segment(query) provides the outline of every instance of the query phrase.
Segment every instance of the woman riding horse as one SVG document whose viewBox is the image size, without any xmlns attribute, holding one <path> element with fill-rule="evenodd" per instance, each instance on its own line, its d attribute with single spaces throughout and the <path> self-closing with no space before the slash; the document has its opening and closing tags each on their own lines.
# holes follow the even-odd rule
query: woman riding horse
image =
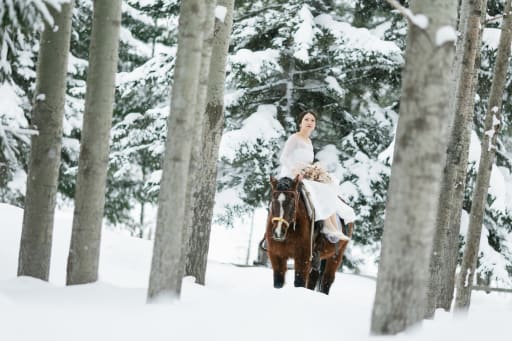
<svg viewBox="0 0 512 341">
<path fill-rule="evenodd" d="M 317 116 L 313 111 L 306 111 L 299 115 L 299 124 L 300 130 L 289 138 L 284 147 L 281 157 L 281 180 L 271 179 L 272 191 L 272 199 L 267 226 L 266 237 L 268 248 L 268 252 L 274 271 L 274 287 L 283 287 L 287 258 L 295 258 L 295 286 L 307 286 L 314 289 L 319 275 L 319 259 L 331 258 L 327 263 L 321 283 L 321 291 L 327 293 L 334 278 L 334 274 L 341 262 L 342 256 L 352 231 L 352 223 L 355 218 L 354 211 L 339 198 L 337 187 L 332 181 L 330 175 L 317 165 L 311 165 L 313 158 L 313 149 L 310 136 L 315 128 Z M 314 220 L 323 223 L 323 227 L 315 230 L 304 201 L 299 192 L 300 183 L 304 185 L 314 212 Z M 348 237 L 340 227 L 340 218 L 350 226 L 350 233 Z M 313 269 L 310 268 L 313 260 Z"/>
</svg>

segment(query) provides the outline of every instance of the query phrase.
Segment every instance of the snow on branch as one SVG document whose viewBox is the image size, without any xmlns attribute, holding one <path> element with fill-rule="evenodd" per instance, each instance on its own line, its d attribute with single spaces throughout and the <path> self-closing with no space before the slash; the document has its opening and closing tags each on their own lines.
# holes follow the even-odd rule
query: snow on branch
<svg viewBox="0 0 512 341">
<path fill-rule="evenodd" d="M 224 23 L 227 12 L 227 8 L 225 6 L 221 6 L 217 5 L 215 9 L 215 17 L 220 20 L 220 21 Z"/>
<path fill-rule="evenodd" d="M 454 42 L 454 44 L 457 40 L 457 36 L 458 34 L 454 27 L 449 25 L 444 26 L 440 27 L 436 33 L 436 44 L 437 46 L 441 46 L 445 44 L 445 43 Z"/>
<path fill-rule="evenodd" d="M 404 7 L 396 0 L 386 0 L 391 6 L 397 10 L 413 24 L 415 25 L 419 28 L 425 30 L 428 26 L 429 20 L 428 22 L 428 17 L 422 14 L 416 14 L 416 15 L 413 13 L 408 9 Z"/>
</svg>

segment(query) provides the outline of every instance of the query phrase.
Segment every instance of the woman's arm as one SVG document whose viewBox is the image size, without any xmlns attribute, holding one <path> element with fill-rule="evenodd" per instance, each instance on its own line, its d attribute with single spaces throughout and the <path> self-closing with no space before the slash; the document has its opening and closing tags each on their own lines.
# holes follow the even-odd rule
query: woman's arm
<svg viewBox="0 0 512 341">
<path fill-rule="evenodd" d="M 296 137 L 293 135 L 289 137 L 284 146 L 282 152 L 280 159 L 281 165 L 285 167 L 290 170 L 293 170 L 295 167 L 295 163 L 292 157 L 293 154 L 297 146 L 297 144 Z"/>
</svg>

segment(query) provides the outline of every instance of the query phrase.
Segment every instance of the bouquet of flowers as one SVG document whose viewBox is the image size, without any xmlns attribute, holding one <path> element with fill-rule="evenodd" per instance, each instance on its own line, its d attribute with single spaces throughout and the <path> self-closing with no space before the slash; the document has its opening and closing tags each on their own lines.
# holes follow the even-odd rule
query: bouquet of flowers
<svg viewBox="0 0 512 341">
<path fill-rule="evenodd" d="M 331 177 L 325 169 L 317 162 L 317 163 L 312 164 L 307 166 L 301 170 L 298 174 L 300 174 L 306 179 L 323 183 L 329 183 L 333 182 Z"/>
</svg>

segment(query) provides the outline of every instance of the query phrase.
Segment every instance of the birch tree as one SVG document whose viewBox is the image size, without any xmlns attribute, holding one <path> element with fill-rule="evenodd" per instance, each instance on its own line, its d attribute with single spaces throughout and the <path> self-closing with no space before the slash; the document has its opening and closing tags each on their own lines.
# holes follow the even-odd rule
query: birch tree
<svg viewBox="0 0 512 341">
<path fill-rule="evenodd" d="M 425 310 L 429 263 L 435 227 L 438 200 L 440 191 L 451 112 L 448 105 L 452 78 L 450 70 L 453 62 L 456 33 L 455 29 L 457 1 L 436 0 L 427 1 L 410 1 L 410 12 L 403 11 L 409 19 L 405 66 L 402 79 L 402 96 L 386 209 L 386 215 L 375 298 L 372 315 L 371 330 L 373 334 L 395 334 L 418 322 L 423 318 Z"/>
<path fill-rule="evenodd" d="M 507 0 L 504 11 L 502 27 L 495 65 L 488 106 L 485 117 L 484 132 L 481 143 L 481 152 L 478 172 L 473 193 L 469 224 L 464 251 L 460 274 L 457 280 L 456 309 L 465 310 L 469 308 L 471 296 L 471 288 L 474 278 L 476 268 L 484 214 L 491 173 L 495 158 L 497 138 L 499 133 L 501 122 L 502 100 L 511 51 L 512 30 L 511 0 Z"/>
<path fill-rule="evenodd" d="M 185 215 L 185 203 L 187 196 L 187 185 L 190 160 L 194 135 L 198 130 L 194 123 L 201 65 L 201 60 L 203 40 L 203 22 L 205 18 L 206 6 L 203 0 L 185 0 L 181 3 L 179 25 L 178 46 L 171 97 L 171 110 L 168 121 L 168 129 L 160 188 L 156 231 L 149 283 L 148 294 L 148 301 L 153 302 L 160 297 L 179 297 L 181 290 L 181 284 L 185 268 L 184 262 L 186 257 L 185 250 L 188 234 L 184 225 Z"/>
<path fill-rule="evenodd" d="M 31 137 L 31 148 L 27 180 L 25 204 L 19 255 L 18 276 L 31 276 L 47 281 L 49 276 L 54 218 L 62 139 L 62 126 L 64 111 L 67 68 L 70 42 L 73 1 L 62 4 L 60 11 L 49 6 L 49 10 L 54 19 L 54 25 L 47 23 L 41 35 L 37 66 L 37 76 L 32 117 L 32 122 L 39 133 Z"/>
<path fill-rule="evenodd" d="M 89 67 L 86 86 L 85 111 L 84 115 L 75 199 L 75 207 L 73 219 L 72 234 L 67 266 L 67 285 L 95 282 L 98 277 L 98 269 L 102 222 L 104 209 L 106 180 L 108 160 L 110 132 L 114 99 L 115 79 L 117 68 L 119 39 L 121 19 L 121 0 L 102 1 L 96 0 L 94 4 L 91 40 L 89 51 Z"/>
<path fill-rule="evenodd" d="M 223 7 L 225 11 L 225 18 L 217 18 L 215 24 L 207 91 L 207 101 L 205 110 L 202 120 L 202 142 L 201 155 L 198 159 L 201 175 L 195 179 L 197 186 L 195 190 L 193 204 L 191 208 L 193 212 L 186 264 L 186 274 L 194 276 L 199 284 L 205 284 L 207 260 L 216 187 L 217 161 L 224 120 L 224 92 L 226 72 L 226 65 L 230 36 L 233 20 L 234 0 L 218 0 L 218 6 L 222 15 Z"/>
<path fill-rule="evenodd" d="M 460 21 L 460 28 L 463 37 L 458 41 L 456 60 L 454 67 L 454 90 L 453 103 L 449 106 L 453 111 L 454 119 L 446 152 L 447 158 L 444 169 L 442 187 L 439 200 L 439 206 L 430 265 L 430 274 L 426 317 L 432 317 L 436 308 L 442 308 L 448 311 L 450 310 L 455 282 L 455 272 L 458 258 L 460 221 L 468 162 L 470 137 L 471 133 L 477 75 L 477 57 L 480 51 L 482 14 L 485 14 L 487 0 L 463 0 Z"/>
<path fill-rule="evenodd" d="M 193 143 L 189 168 L 187 188 L 187 199 L 185 209 L 185 223 L 184 227 L 187 231 L 187 245 L 185 263 L 185 273 L 189 275 L 186 268 L 187 257 L 191 255 L 190 245 L 196 245 L 195 240 L 201 236 L 202 226 L 197 226 L 193 225 L 194 207 L 198 198 L 200 189 L 198 185 L 198 181 L 203 175 L 201 167 L 203 131 L 205 125 L 204 120 L 208 118 L 205 115 L 205 109 L 207 98 L 207 91 L 210 66 L 212 51 L 212 44 L 214 31 L 216 0 L 205 0 L 206 8 L 206 15 L 203 27 L 203 42 L 198 90 L 197 95 L 196 109 L 194 121 L 197 122 L 197 133 L 193 134 L 195 139 Z"/>
</svg>

